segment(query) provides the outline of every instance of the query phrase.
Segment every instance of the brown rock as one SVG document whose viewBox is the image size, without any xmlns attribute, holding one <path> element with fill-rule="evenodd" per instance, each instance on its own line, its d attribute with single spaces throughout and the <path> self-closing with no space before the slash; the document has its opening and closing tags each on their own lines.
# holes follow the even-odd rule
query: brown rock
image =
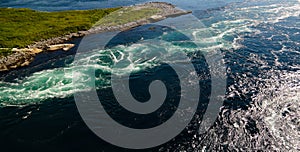
<svg viewBox="0 0 300 152">
<path fill-rule="evenodd" d="M 47 51 L 54 51 L 62 49 L 65 51 L 67 51 L 74 47 L 76 45 L 74 44 L 58 44 L 56 45 L 52 45 L 48 46 Z"/>
<path fill-rule="evenodd" d="M 26 61 L 20 65 L 22 67 L 27 66 L 31 63 L 28 61 Z"/>
</svg>

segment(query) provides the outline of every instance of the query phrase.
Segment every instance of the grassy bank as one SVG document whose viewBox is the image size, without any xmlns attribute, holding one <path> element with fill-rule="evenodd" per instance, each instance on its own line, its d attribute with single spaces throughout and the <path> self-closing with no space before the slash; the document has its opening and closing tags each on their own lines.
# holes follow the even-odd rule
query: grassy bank
<svg viewBox="0 0 300 152">
<path fill-rule="evenodd" d="M 8 48 L 0 48 L 0 58 L 2 56 L 6 56 L 12 53 L 12 49 Z"/>
<path fill-rule="evenodd" d="M 99 9 L 93 10 L 71 11 L 49 12 L 42 12 L 29 9 L 2 8 L 0 9 L 0 48 L 22 48 L 35 42 L 44 39 L 48 39 L 54 37 L 61 36 L 70 33 L 77 32 L 81 30 L 87 30 L 93 26 L 98 20 L 102 18 L 106 15 L 120 8 Z M 9 53 L 8 49 L 0 49 L 0 55 Z"/>
<path fill-rule="evenodd" d="M 135 6 L 137 7 L 126 7 L 118 10 L 110 14 L 106 17 L 98 21 L 95 25 L 110 26 L 122 25 L 127 23 L 137 21 L 137 20 L 150 18 L 151 16 L 161 12 L 161 10 L 157 8 L 151 7 L 139 7 Z"/>
</svg>

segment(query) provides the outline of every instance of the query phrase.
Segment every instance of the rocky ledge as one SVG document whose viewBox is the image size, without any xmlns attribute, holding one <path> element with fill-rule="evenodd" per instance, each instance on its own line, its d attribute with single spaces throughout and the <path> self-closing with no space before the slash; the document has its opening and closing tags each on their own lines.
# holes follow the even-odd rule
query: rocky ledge
<svg viewBox="0 0 300 152">
<path fill-rule="evenodd" d="M 134 7 L 135 9 L 152 8 L 156 8 L 160 9 L 159 13 L 153 15 L 149 18 L 142 19 L 132 22 L 127 23 L 122 25 L 110 26 L 98 26 L 94 27 L 87 31 L 80 31 L 76 33 L 72 33 L 62 36 L 40 41 L 28 46 L 26 49 L 13 49 L 14 53 L 8 56 L 0 58 L 0 71 L 8 71 L 8 70 L 29 65 L 34 59 L 35 55 L 44 51 L 51 51 L 62 50 L 66 51 L 70 49 L 76 45 L 72 44 L 63 44 L 74 38 L 82 37 L 86 35 L 91 34 L 112 31 L 122 31 L 127 30 L 132 28 L 150 23 L 159 21 L 169 17 L 174 17 L 186 14 L 191 13 L 191 11 L 185 11 L 178 9 L 173 5 L 169 3 L 161 2 L 147 2 L 149 3 L 135 5 L 127 7 Z"/>
<path fill-rule="evenodd" d="M 14 69 L 19 67 L 23 67 L 29 65 L 34 59 L 35 55 L 42 52 L 44 50 L 38 49 L 17 49 L 15 48 L 11 50 L 14 52 L 14 53 L 8 56 L 4 57 L 3 56 L 0 60 L 0 71 L 7 71 L 11 69 Z"/>
<path fill-rule="evenodd" d="M 3 57 L 0 58 L 0 72 L 3 71 L 8 71 L 12 69 L 15 69 L 19 67 L 23 67 L 29 65 L 34 59 L 34 58 L 36 55 L 45 51 L 49 51 L 49 52 L 53 51 L 62 50 L 67 51 L 71 49 L 71 48 L 75 46 L 75 44 L 59 44 L 55 45 L 49 45 L 46 47 L 41 49 L 37 48 L 26 48 L 22 49 L 14 48 L 12 50 L 13 53 L 7 56 Z"/>
</svg>

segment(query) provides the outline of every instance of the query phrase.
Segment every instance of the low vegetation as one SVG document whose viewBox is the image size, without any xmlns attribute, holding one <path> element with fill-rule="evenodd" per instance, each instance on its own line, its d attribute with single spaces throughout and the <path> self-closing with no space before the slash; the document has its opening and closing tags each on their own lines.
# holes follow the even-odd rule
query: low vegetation
<svg viewBox="0 0 300 152">
<path fill-rule="evenodd" d="M 157 8 L 152 7 L 148 7 L 140 6 L 141 7 L 135 6 L 137 7 L 126 7 L 118 10 L 110 14 L 104 18 L 100 20 L 95 24 L 98 25 L 109 26 L 122 25 L 131 22 L 137 21 L 137 20 L 150 18 L 151 16 L 156 14 L 160 12 L 161 10 Z"/>
<path fill-rule="evenodd" d="M 37 11 L 29 9 L 23 8 L 0 8 L 0 56 L 5 56 L 11 53 L 12 48 L 23 48 L 38 41 L 51 38 L 65 35 L 71 33 L 75 33 L 79 31 L 84 31 L 90 29 L 93 25 L 100 26 L 110 26 L 123 25 L 127 23 L 134 22 L 138 20 L 147 19 L 154 15 L 163 12 L 162 8 L 157 8 L 152 6 L 148 4 L 147 6 L 140 5 L 140 6 L 117 8 L 100 9 L 90 10 L 74 10 L 70 11 L 48 12 Z"/>
<path fill-rule="evenodd" d="M 54 37 L 65 35 L 69 33 L 77 32 L 83 30 L 87 30 L 90 28 L 99 20 L 110 13 L 119 9 L 119 8 L 98 9 L 92 10 L 77 10 L 71 11 L 49 12 L 42 12 L 24 8 L 20 9 L 12 8 L 0 8 L 0 48 L 22 48 L 27 46 L 37 41 L 44 39 L 48 39 Z M 11 49 L 0 49 L 0 55 L 10 54 L 9 53 Z"/>
<path fill-rule="evenodd" d="M 2 56 L 6 56 L 12 53 L 12 49 L 8 48 L 0 48 L 0 58 Z"/>
</svg>

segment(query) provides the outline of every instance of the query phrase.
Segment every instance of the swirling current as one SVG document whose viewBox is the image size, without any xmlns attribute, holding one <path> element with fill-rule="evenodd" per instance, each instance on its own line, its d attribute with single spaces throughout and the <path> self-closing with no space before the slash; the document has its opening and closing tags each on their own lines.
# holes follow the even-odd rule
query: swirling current
<svg viewBox="0 0 300 152">
<path fill-rule="evenodd" d="M 120 62 L 124 63 L 124 68 L 118 70 L 118 74 L 133 73 L 132 80 L 137 82 L 132 88 L 138 94 L 145 90 L 142 82 L 151 79 L 156 71 L 166 80 L 172 76 L 172 71 L 160 63 L 157 57 L 168 58 L 177 52 L 183 52 L 196 55 L 199 50 L 204 54 L 220 50 L 227 68 L 227 88 L 223 106 L 215 123 L 207 132 L 200 134 L 196 130 L 201 120 L 203 109 L 199 108 L 195 117 L 186 130 L 173 140 L 163 145 L 146 151 L 250 151 L 254 150 L 263 151 L 300 151 L 300 101 L 300 1 L 294 0 L 254 0 L 222 2 L 211 1 L 206 8 L 195 0 L 188 3 L 173 1 L 180 7 L 193 10 L 193 14 L 206 26 L 196 27 L 185 22 L 183 18 L 178 17 L 178 21 L 187 24 L 186 32 L 193 36 L 197 45 L 193 45 L 183 36 L 170 28 L 152 25 L 141 26 L 127 31 L 121 32 L 117 39 L 104 49 L 95 49 L 87 50 L 75 64 L 73 61 L 76 48 L 68 52 L 47 53 L 43 54 L 29 67 L 0 74 L 0 147 L 5 151 L 10 151 L 26 149 L 34 151 L 81 151 L 85 150 L 94 151 L 100 150 L 107 151 L 128 151 L 109 144 L 99 139 L 89 131 L 82 121 L 76 109 L 73 97 L 75 92 L 89 91 L 80 87 L 81 83 L 72 84 L 74 69 L 83 81 L 91 78 L 86 74 L 91 68 L 96 69 L 96 85 L 99 97 L 103 98 L 115 119 L 119 119 L 129 126 L 135 125 L 142 127 L 158 124 L 170 117 L 170 113 L 162 111 L 156 115 L 161 119 L 148 122 L 139 117 L 131 119 L 131 115 L 117 116 L 118 110 L 114 102 L 110 103 L 113 99 L 110 89 L 110 75 L 113 65 Z M 209 74 L 204 71 L 200 76 L 202 84 L 209 83 Z M 31 7 L 40 6 L 39 9 L 52 10 L 57 7 L 38 4 L 34 3 Z M 7 1 L 0 4 L 6 7 L 20 7 L 14 3 Z M 89 6 L 77 3 L 69 7 L 87 8 Z M 153 41 L 161 39 L 166 41 L 157 46 Z M 142 93 L 141 100 L 147 100 L 150 95 Z M 178 86 L 171 84 L 171 91 L 177 92 Z M 150 60 L 141 61 L 140 56 L 146 56 Z M 195 61 L 196 66 L 205 66 L 204 63 Z M 203 96 L 205 101 L 209 91 L 204 91 Z M 24 2 L 23 6 L 30 7 L 30 3 Z M 74 43 L 80 43 L 80 39 L 75 39 Z M 168 97 L 173 100 L 177 100 L 177 97 Z M 176 105 L 172 105 L 168 108 L 176 108 Z M 114 6 L 110 2 L 107 6 Z M 68 9 L 62 6 L 61 10 Z"/>
</svg>

